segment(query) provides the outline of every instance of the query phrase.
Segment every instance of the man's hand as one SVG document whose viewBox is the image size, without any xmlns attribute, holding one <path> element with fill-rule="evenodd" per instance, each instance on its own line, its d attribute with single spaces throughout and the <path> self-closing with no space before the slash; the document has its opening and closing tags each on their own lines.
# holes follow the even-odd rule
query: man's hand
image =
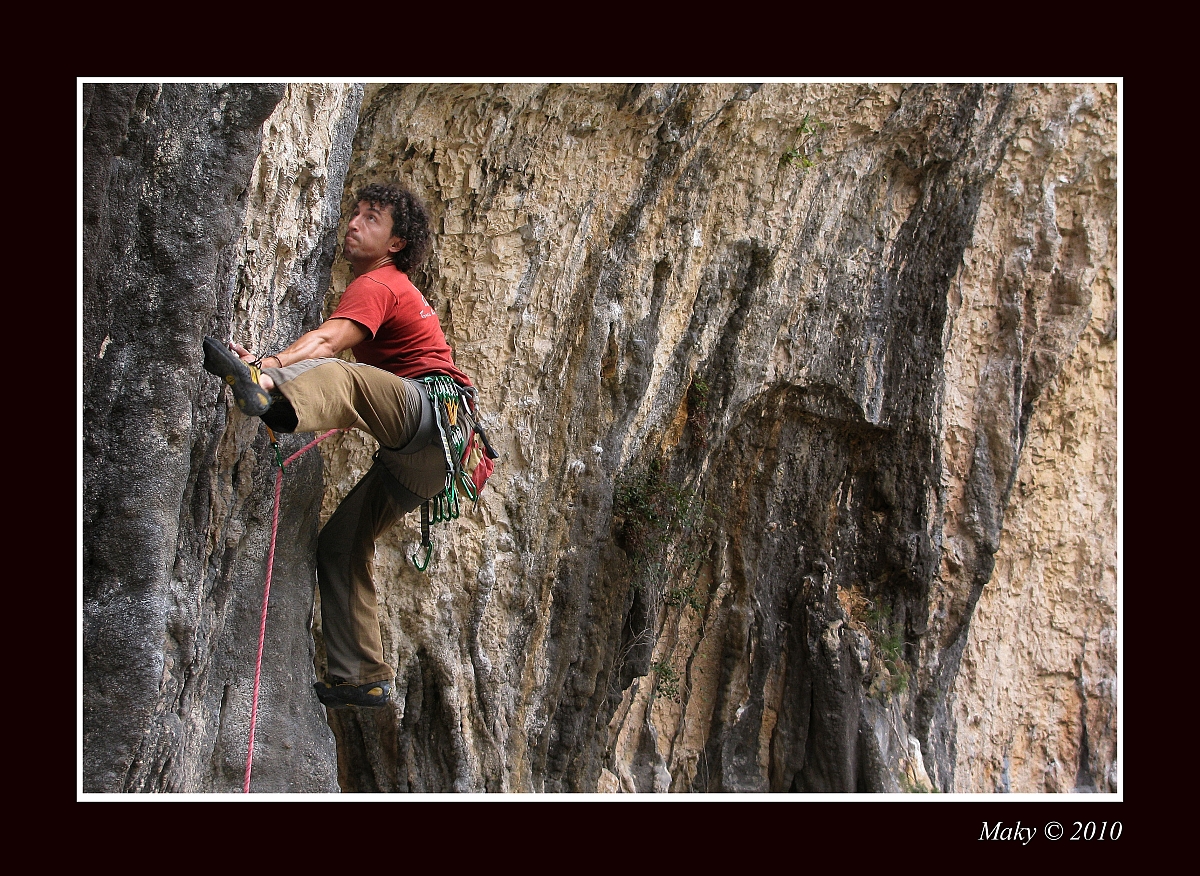
<svg viewBox="0 0 1200 876">
<path fill-rule="evenodd" d="M 236 342 L 231 341 L 229 345 L 231 350 L 235 352 L 242 360 L 243 362 L 250 363 L 256 361 L 257 357 L 241 345 Z"/>
</svg>

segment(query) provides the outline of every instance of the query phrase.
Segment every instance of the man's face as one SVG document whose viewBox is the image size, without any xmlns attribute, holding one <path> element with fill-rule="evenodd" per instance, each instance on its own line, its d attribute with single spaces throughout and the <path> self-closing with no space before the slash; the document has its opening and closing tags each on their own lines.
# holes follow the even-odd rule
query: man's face
<svg viewBox="0 0 1200 876">
<path fill-rule="evenodd" d="M 344 242 L 343 254 L 355 267 L 375 264 L 381 261 L 390 261 L 391 254 L 403 248 L 405 240 L 392 234 L 393 222 L 389 206 L 375 205 L 365 201 L 360 201 L 350 215 Z"/>
</svg>

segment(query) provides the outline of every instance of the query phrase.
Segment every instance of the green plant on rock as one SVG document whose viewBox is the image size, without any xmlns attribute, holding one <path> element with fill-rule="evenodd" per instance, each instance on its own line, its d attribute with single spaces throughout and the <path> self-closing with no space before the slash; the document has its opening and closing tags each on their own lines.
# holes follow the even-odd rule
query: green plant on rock
<svg viewBox="0 0 1200 876">
<path fill-rule="evenodd" d="M 667 588 L 664 594 L 664 601 L 668 606 L 677 607 L 686 604 L 697 612 L 702 612 L 706 604 L 697 592 L 696 581 L 694 580 L 687 584 Z"/>
<path fill-rule="evenodd" d="M 870 695 L 900 695 L 907 691 L 910 679 L 910 669 L 904 658 L 903 626 L 899 621 L 891 624 L 891 608 L 884 604 L 872 604 L 855 619 L 865 626 L 871 642 L 871 662 L 875 669 L 871 674 Z"/>
<path fill-rule="evenodd" d="M 696 440 L 697 445 L 703 448 L 708 447 L 707 433 L 709 422 L 709 400 L 710 388 L 706 381 L 699 377 L 693 377 L 688 389 L 686 398 L 687 412 L 687 422 L 692 427 Z"/>
<path fill-rule="evenodd" d="M 663 660 L 651 665 L 649 669 L 657 675 L 657 681 L 655 689 L 657 695 L 673 701 L 677 703 L 681 702 L 682 695 L 680 687 L 682 679 L 677 670 L 667 661 Z"/>
<path fill-rule="evenodd" d="M 902 771 L 899 776 L 899 783 L 903 792 L 908 793 L 940 793 L 939 788 L 927 786 L 923 783 L 914 781 L 909 776 L 906 771 Z"/>
<path fill-rule="evenodd" d="M 693 493 L 668 482 L 661 459 L 653 458 L 645 465 L 627 472 L 619 478 L 614 494 L 613 515 L 621 519 L 617 536 L 622 546 L 633 560 L 642 563 L 659 557 L 667 542 L 669 533 L 687 513 Z"/>
<path fill-rule="evenodd" d="M 878 646 L 886 665 L 891 669 L 902 659 L 903 649 L 903 640 L 899 630 L 899 625 L 896 625 L 891 633 L 880 637 Z"/>
<path fill-rule="evenodd" d="M 699 588 L 700 570 L 711 545 L 710 531 L 715 522 L 695 490 L 672 483 L 667 476 L 666 465 L 661 457 L 653 457 L 644 464 L 632 467 L 619 476 L 614 490 L 613 505 L 614 538 L 632 563 L 631 587 L 652 603 L 661 602 L 671 608 L 689 607 L 702 615 L 706 606 L 706 594 Z"/>
<path fill-rule="evenodd" d="M 904 642 L 901 625 L 896 623 L 889 632 L 880 635 L 875 642 L 881 659 L 889 674 L 888 693 L 898 695 L 902 694 L 907 690 L 909 679 L 909 672 L 907 664 L 903 657 Z"/>
<path fill-rule="evenodd" d="M 820 147 L 810 149 L 812 139 L 814 135 L 829 128 L 829 124 L 815 119 L 806 113 L 800 124 L 796 129 L 794 136 L 798 138 L 797 144 L 783 153 L 780 163 L 782 167 L 797 165 L 803 170 L 812 167 L 816 162 L 813 156 L 823 157 L 824 153 Z"/>
<path fill-rule="evenodd" d="M 866 622 L 873 631 L 885 626 L 887 621 L 890 617 L 891 610 L 889 606 L 885 605 L 872 605 L 865 613 Z"/>
</svg>

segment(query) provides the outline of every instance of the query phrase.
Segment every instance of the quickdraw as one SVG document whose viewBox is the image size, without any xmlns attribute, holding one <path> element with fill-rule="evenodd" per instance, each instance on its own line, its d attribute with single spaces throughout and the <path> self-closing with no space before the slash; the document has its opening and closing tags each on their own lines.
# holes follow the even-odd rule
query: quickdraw
<svg viewBox="0 0 1200 876">
<path fill-rule="evenodd" d="M 418 570 L 425 571 L 428 567 L 432 552 L 430 525 L 457 519 L 461 514 L 460 493 L 477 505 L 479 487 L 465 466 L 475 453 L 485 453 L 490 461 L 498 458 L 479 423 L 475 400 L 476 392 L 473 387 L 461 385 L 446 376 L 434 375 L 421 378 L 432 405 L 446 461 L 447 471 L 445 486 L 441 493 L 424 503 L 421 508 L 423 561 L 415 554 L 410 558 Z M 477 439 L 483 446 L 482 452 L 477 449 Z"/>
</svg>

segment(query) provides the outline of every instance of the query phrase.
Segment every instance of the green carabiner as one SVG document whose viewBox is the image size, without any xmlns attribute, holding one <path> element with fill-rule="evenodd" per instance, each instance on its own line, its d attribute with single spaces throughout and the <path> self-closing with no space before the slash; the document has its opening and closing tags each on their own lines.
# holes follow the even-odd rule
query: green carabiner
<svg viewBox="0 0 1200 876">
<path fill-rule="evenodd" d="M 473 502 L 478 502 L 478 494 L 476 489 L 474 483 L 464 469 L 459 472 L 459 483 L 462 488 L 464 493 L 469 500 Z"/>
<path fill-rule="evenodd" d="M 424 572 L 428 567 L 431 559 L 433 545 L 431 541 L 423 545 L 426 549 L 424 563 L 418 562 L 416 553 L 411 556 L 411 560 L 418 571 Z"/>
<path fill-rule="evenodd" d="M 274 451 L 277 465 L 282 470 L 285 465 L 274 431 L 268 426 L 266 426 L 269 438 L 270 444 Z"/>
</svg>

